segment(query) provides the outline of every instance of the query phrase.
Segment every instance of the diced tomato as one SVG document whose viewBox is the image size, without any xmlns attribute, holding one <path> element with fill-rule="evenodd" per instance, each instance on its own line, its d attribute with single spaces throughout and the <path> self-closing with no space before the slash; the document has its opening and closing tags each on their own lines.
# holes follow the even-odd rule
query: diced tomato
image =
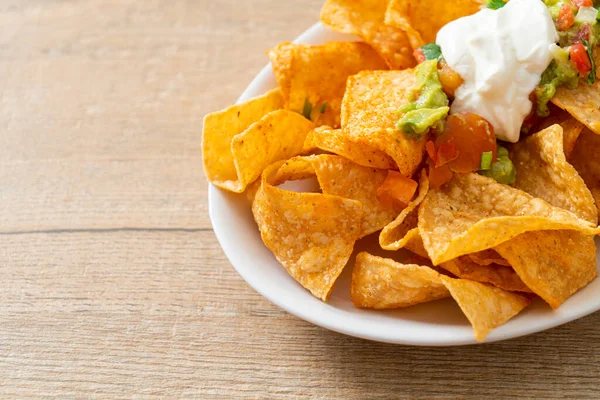
<svg viewBox="0 0 600 400">
<path fill-rule="evenodd" d="M 588 55 L 587 51 L 585 47 L 582 43 L 578 43 L 570 47 L 570 56 L 571 60 L 575 65 L 578 71 L 581 75 L 585 75 L 592 70 L 591 62 Z"/>
<path fill-rule="evenodd" d="M 579 41 L 583 39 L 584 39 L 589 42 L 592 34 L 592 29 L 590 25 L 586 23 L 582 25 L 581 29 L 577 32 L 576 37 Z"/>
<path fill-rule="evenodd" d="M 377 190 L 377 195 L 382 203 L 387 204 L 391 204 L 399 210 L 406 208 L 406 207 L 412 199 L 418 186 L 417 182 L 409 178 L 406 178 L 397 171 L 389 170 L 386 179 Z"/>
<path fill-rule="evenodd" d="M 453 174 L 448 165 L 448 163 L 440 167 L 434 167 L 432 162 L 428 159 L 429 171 L 429 182 L 432 188 L 438 188 L 447 182 L 452 178 Z"/>
<path fill-rule="evenodd" d="M 437 151 L 437 159 L 434 167 L 439 167 L 449 163 L 450 162 L 456 160 L 459 156 L 459 151 L 457 147 L 454 142 L 454 138 L 452 136 L 448 141 L 441 143 Z"/>
<path fill-rule="evenodd" d="M 419 49 L 414 50 L 413 55 L 419 64 L 426 61 L 427 60 L 421 48 L 417 48 Z"/>
<path fill-rule="evenodd" d="M 578 8 L 585 7 L 594 7 L 593 0 L 571 0 L 574 5 Z"/>
<path fill-rule="evenodd" d="M 437 153 L 434 142 L 432 141 L 428 141 L 426 144 L 426 151 L 429 157 L 433 162 L 434 164 L 437 163 Z"/>
<path fill-rule="evenodd" d="M 560 8 L 557 26 L 560 31 L 566 31 L 574 25 L 575 19 L 575 15 L 572 8 L 568 5 L 565 4 Z"/>
<path fill-rule="evenodd" d="M 462 85 L 463 81 L 460 75 L 456 72 L 446 63 L 442 61 L 438 69 L 438 75 L 443 89 L 445 93 L 451 97 L 454 97 L 456 89 Z"/>
<path fill-rule="evenodd" d="M 449 167 L 453 172 L 466 173 L 479 170 L 481 163 L 481 157 L 482 153 L 492 151 L 494 161 L 496 157 L 497 144 L 492 125 L 483 118 L 473 113 L 464 112 L 450 115 L 447 120 L 445 130 L 441 135 L 437 137 L 435 142 L 438 155 L 437 165 L 441 167 L 442 151 L 443 148 L 449 148 L 443 151 L 450 154 L 449 158 L 453 158 L 450 153 L 454 152 L 452 145 L 457 150 L 458 156 L 447 163 Z"/>
</svg>

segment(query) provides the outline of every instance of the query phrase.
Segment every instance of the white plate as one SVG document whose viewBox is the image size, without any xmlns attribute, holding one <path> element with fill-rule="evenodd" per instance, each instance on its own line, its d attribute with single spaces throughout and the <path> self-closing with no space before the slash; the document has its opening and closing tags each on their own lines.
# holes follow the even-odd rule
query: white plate
<svg viewBox="0 0 600 400">
<path fill-rule="evenodd" d="M 471 326 L 456 304 L 450 299 L 420 305 L 403 310 L 383 311 L 372 311 L 356 309 L 350 300 L 349 285 L 353 257 L 339 279 L 329 302 L 324 303 L 314 297 L 297 283 L 276 260 L 262 242 L 248 203 L 244 195 L 235 195 L 209 186 L 209 212 L 215 233 L 226 255 L 239 274 L 258 292 L 273 303 L 300 318 L 328 329 L 349 335 L 377 341 L 402 344 L 444 346 L 476 343 Z M 494 342 L 542 331 L 582 317 L 600 309 L 600 279 L 599 278 L 568 300 L 557 310 L 552 310 L 538 299 L 519 315 L 500 327 L 492 331 L 485 342 Z M 313 44 L 320 44 L 330 41 L 358 40 L 356 37 L 331 32 L 317 23 L 297 38 L 295 42 Z M 242 102 L 276 87 L 276 82 L 269 64 L 256 77 L 238 100 Z M 401 260 L 402 252 L 391 253 L 380 250 L 375 237 L 368 237 L 357 243 L 357 250 L 366 250 Z"/>
</svg>

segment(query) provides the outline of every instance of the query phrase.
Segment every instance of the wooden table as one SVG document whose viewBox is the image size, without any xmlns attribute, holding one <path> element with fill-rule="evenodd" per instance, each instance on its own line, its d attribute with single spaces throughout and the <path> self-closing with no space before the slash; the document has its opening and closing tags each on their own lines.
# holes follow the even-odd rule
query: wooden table
<svg viewBox="0 0 600 400">
<path fill-rule="evenodd" d="M 600 398 L 600 313 L 538 335 L 497 344 L 454 348 L 416 348 L 373 343 L 330 332 L 302 321 L 277 308 L 253 291 L 228 263 L 215 238 L 207 214 L 207 186 L 201 167 L 201 127 L 203 114 L 230 105 L 267 61 L 265 51 L 280 41 L 292 39 L 318 19 L 321 0 L 287 1 L 263 0 L 1 0 L 0 5 L 0 132 L 0 256 L 0 398 L 139 398 L 256 399 L 483 398 Z"/>
</svg>

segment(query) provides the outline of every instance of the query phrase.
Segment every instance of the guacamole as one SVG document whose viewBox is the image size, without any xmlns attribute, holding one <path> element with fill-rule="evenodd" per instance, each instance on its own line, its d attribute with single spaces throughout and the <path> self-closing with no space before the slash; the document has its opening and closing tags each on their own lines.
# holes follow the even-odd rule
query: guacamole
<svg viewBox="0 0 600 400">
<path fill-rule="evenodd" d="M 449 110 L 449 101 L 443 90 L 439 79 L 437 65 L 437 60 L 429 60 L 418 65 L 415 70 L 416 83 L 409 98 L 410 103 L 399 108 L 400 118 L 397 123 L 397 128 L 409 136 L 418 139 L 422 137 L 433 127 L 438 127 L 441 122 L 447 117 Z"/>
<path fill-rule="evenodd" d="M 516 180 L 516 170 L 513 163 L 509 158 L 509 154 L 506 148 L 498 145 L 497 154 L 497 161 L 491 163 L 490 169 L 479 171 L 479 173 L 492 178 L 498 182 L 503 184 L 512 185 Z"/>
</svg>

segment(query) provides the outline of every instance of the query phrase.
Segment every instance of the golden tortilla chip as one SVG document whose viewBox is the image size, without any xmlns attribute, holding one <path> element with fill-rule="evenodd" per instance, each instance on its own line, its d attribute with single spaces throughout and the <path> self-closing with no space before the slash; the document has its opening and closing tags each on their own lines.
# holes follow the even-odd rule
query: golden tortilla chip
<svg viewBox="0 0 600 400">
<path fill-rule="evenodd" d="M 542 120 L 535 128 L 535 132 L 541 131 L 558 123 L 563 129 L 563 146 L 566 157 L 569 158 L 573 150 L 578 137 L 584 129 L 585 125 L 575 119 L 567 112 L 549 103 L 550 111 L 550 115 Z"/>
<path fill-rule="evenodd" d="M 347 132 L 340 129 L 332 129 L 326 126 L 321 126 L 308 134 L 305 143 L 303 153 L 313 152 L 318 149 L 342 156 L 362 166 L 371 167 L 382 169 L 394 169 L 396 165 L 392 158 L 382 151 L 358 140 L 346 134 Z"/>
<path fill-rule="evenodd" d="M 573 294 L 597 277 L 596 260 L 596 248 L 593 237 L 572 230 L 547 232 L 529 232 L 518 236 L 514 239 L 498 245 L 496 249 L 511 265 L 526 285 L 555 309 Z"/>
<path fill-rule="evenodd" d="M 362 252 L 357 255 L 356 263 L 352 273 L 351 296 L 354 305 L 359 308 L 382 309 L 403 308 L 422 303 L 449 297 L 449 292 L 440 280 L 440 274 L 432 269 L 425 266 L 400 264 L 390 259 L 378 257 Z"/>
<path fill-rule="evenodd" d="M 600 209 L 600 136 L 586 129 L 585 129 L 577 141 L 570 160 L 571 162 L 582 178 L 594 197 L 597 209 Z"/>
<path fill-rule="evenodd" d="M 426 266 L 399 263 L 392 260 L 378 257 L 363 252 L 358 255 L 352 276 L 351 291 L 352 300 L 356 307 L 379 309 L 401 308 L 448 297 L 449 293 L 454 298 L 473 326 L 476 339 L 482 342 L 492 329 L 506 322 L 528 305 L 531 301 L 531 296 L 509 292 L 489 285 L 462 279 L 454 279 L 441 274 Z"/>
<path fill-rule="evenodd" d="M 397 216 L 395 220 L 383 228 L 379 236 L 379 242 L 381 247 L 385 250 L 398 250 L 407 246 L 411 242 L 414 250 L 408 249 L 420 255 L 425 256 L 428 254 L 421 254 L 422 240 L 421 242 L 417 226 L 418 218 L 418 207 L 424 199 L 429 189 L 429 183 L 426 171 L 422 169 L 419 184 L 419 189 L 417 197 L 409 203 L 409 205 Z M 421 244 L 419 247 L 419 241 Z"/>
<path fill-rule="evenodd" d="M 316 155 L 312 156 L 292 158 L 282 165 L 277 174 L 271 182 L 275 185 L 291 179 L 304 179 L 316 173 L 316 175 L 323 193 L 359 201 L 362 205 L 363 215 L 359 236 L 363 237 L 380 230 L 394 219 L 397 214 L 396 210 L 392 205 L 382 204 L 377 195 L 377 190 L 385 180 L 387 175 L 387 170 L 364 167 L 356 164 L 339 156 L 331 155 Z"/>
<path fill-rule="evenodd" d="M 283 43 L 269 51 L 272 65 L 284 98 L 285 108 L 303 114 L 305 104 L 309 104 L 311 119 L 316 126 L 325 125 L 340 127 L 340 119 L 341 103 L 345 90 L 347 78 L 363 70 L 383 70 L 388 69 L 386 64 L 374 49 L 365 43 L 351 42 L 331 42 L 320 46 L 314 46 L 302 44 Z"/>
<path fill-rule="evenodd" d="M 284 162 L 278 162 L 263 171 L 261 186 L 256 194 L 252 208 L 253 214 L 260 230 L 263 241 L 292 277 L 317 297 L 327 302 L 335 282 L 351 255 L 355 242 L 358 238 L 363 214 L 361 204 L 357 201 L 319 193 L 298 193 L 285 190 L 272 186 L 268 178 L 272 176 Z"/>
<path fill-rule="evenodd" d="M 446 24 L 459 18 L 477 13 L 483 3 L 476 0 L 455 0 L 451 1 L 439 0 L 421 1 L 423 0 L 390 0 L 388 6 L 385 18 L 385 23 L 389 25 L 397 27 L 405 31 L 409 37 L 412 46 L 415 50 L 427 43 L 435 42 L 438 31 Z"/>
<path fill-rule="evenodd" d="M 598 213 L 591 193 L 573 166 L 566 161 L 563 149 L 563 128 L 559 125 L 554 125 L 529 137 L 509 147 L 510 157 L 514 164 L 517 172 L 515 187 L 533 196 L 544 200 L 553 206 L 568 210 L 577 216 L 594 224 L 598 223 Z"/>
<path fill-rule="evenodd" d="M 382 0 L 328 0 L 323 6 L 320 19 L 322 23 L 335 31 L 359 35 L 374 48 L 378 51 L 392 69 L 399 69 L 410 68 L 416 64 L 407 35 L 402 29 L 386 25 L 384 21 L 388 1 Z"/>
<path fill-rule="evenodd" d="M 410 70 L 403 71 L 382 71 L 362 72 L 349 78 L 342 106 L 342 128 L 347 136 L 355 143 L 364 144 L 369 148 L 374 148 L 387 154 L 395 161 L 401 174 L 410 178 L 415 172 L 423 159 L 425 143 L 423 139 L 418 140 L 407 136 L 396 128 L 396 123 L 398 119 L 398 108 L 404 104 L 408 103 L 408 97 L 415 80 L 414 71 Z"/>
<path fill-rule="evenodd" d="M 463 255 L 489 249 L 509 240 L 520 234 L 528 231 L 569 229 L 576 230 L 588 235 L 594 235 L 600 232 L 595 225 L 578 218 L 572 213 L 552 206 L 540 199 L 534 198 L 522 191 L 499 183 L 490 178 L 472 173 L 465 175 L 456 174 L 450 182 L 437 189 L 430 189 L 419 209 L 418 226 L 425 248 L 435 266 Z"/>
<path fill-rule="evenodd" d="M 477 341 L 482 342 L 487 336 L 491 330 L 503 324 L 513 317 L 532 302 L 531 296 L 506 291 L 498 288 L 477 282 L 460 279 L 454 279 L 444 276 L 440 276 L 441 280 L 449 290 L 451 295 L 457 302 L 461 309 L 467 317 L 473 327 Z"/>
<path fill-rule="evenodd" d="M 531 291 L 523 282 L 512 268 L 495 264 L 485 265 L 481 265 L 474 263 L 468 256 L 463 256 L 456 259 L 440 264 L 440 266 L 459 278 L 478 282 L 487 283 L 504 290 L 510 291 L 514 291 L 531 293 Z"/>
<path fill-rule="evenodd" d="M 471 261 L 479 265 L 483 265 L 484 266 L 494 264 L 505 266 L 510 266 L 510 264 L 498 254 L 495 250 L 491 249 L 487 249 L 477 253 L 473 253 L 468 255 Z"/>
<path fill-rule="evenodd" d="M 237 104 L 220 111 L 208 114 L 204 117 L 202 143 L 204 167 L 208 180 L 216 186 L 236 192 L 243 192 L 245 184 L 240 182 L 234 161 L 234 157 L 231 148 L 233 138 L 242 133 L 253 124 L 257 122 L 267 114 L 283 107 L 283 100 L 280 89 L 276 89 L 242 104 Z"/>
</svg>

